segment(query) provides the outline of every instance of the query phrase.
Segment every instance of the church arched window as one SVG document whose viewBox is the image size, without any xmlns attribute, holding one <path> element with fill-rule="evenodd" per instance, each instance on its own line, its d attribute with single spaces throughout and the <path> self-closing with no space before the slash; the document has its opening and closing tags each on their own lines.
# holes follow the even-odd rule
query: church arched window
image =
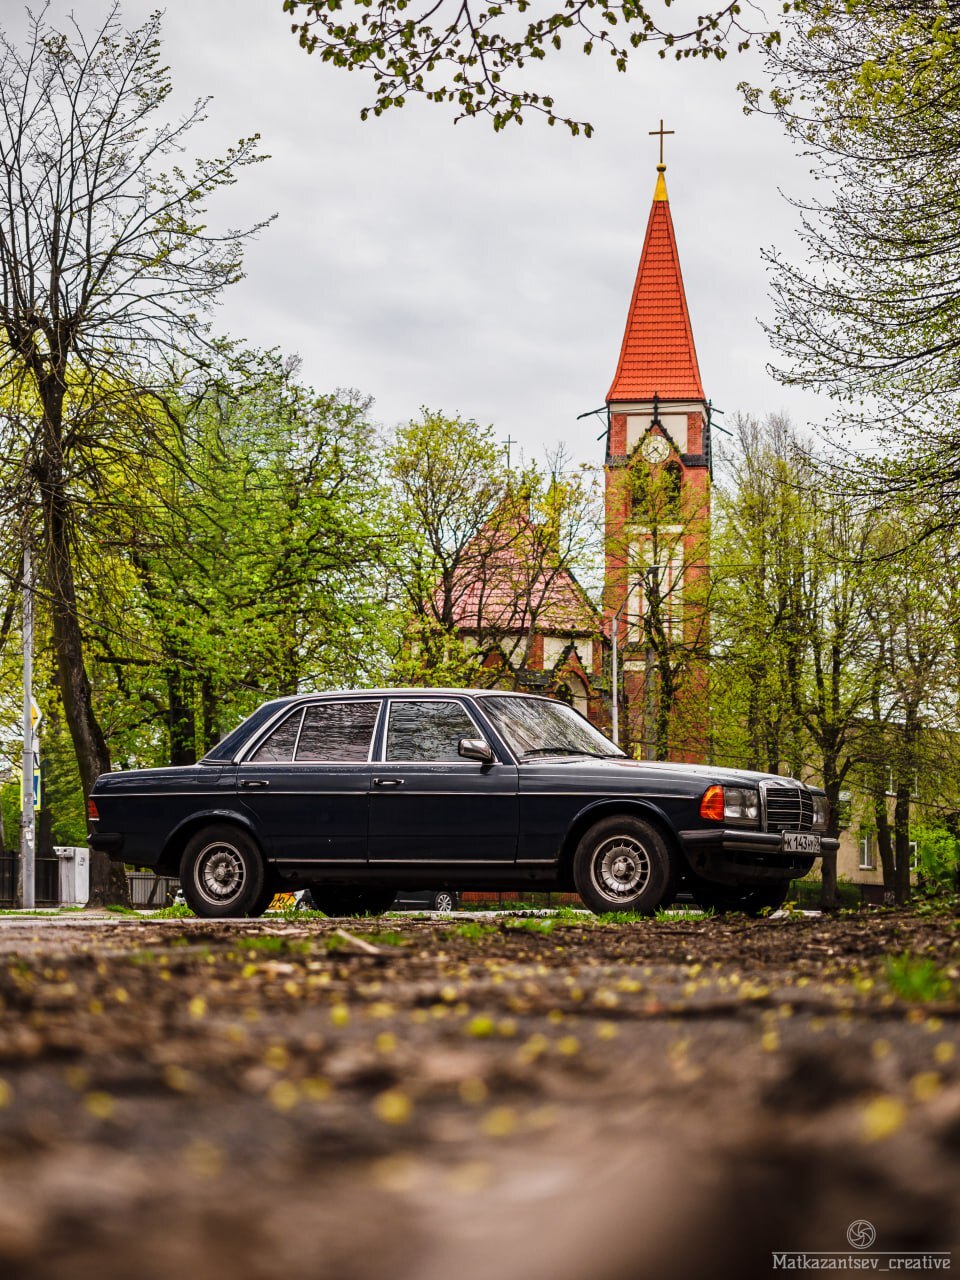
<svg viewBox="0 0 960 1280">
<path fill-rule="evenodd" d="M 681 501 L 683 474 L 680 464 L 673 460 L 662 467 L 652 468 L 639 459 L 632 468 L 631 479 L 631 515 L 633 523 L 647 526 L 678 523 L 681 515 Z"/>
<path fill-rule="evenodd" d="M 668 520 L 680 518 L 681 508 L 682 471 L 678 462 L 672 461 L 666 464 L 660 477 L 662 492 L 662 514 L 664 519 Z"/>
</svg>

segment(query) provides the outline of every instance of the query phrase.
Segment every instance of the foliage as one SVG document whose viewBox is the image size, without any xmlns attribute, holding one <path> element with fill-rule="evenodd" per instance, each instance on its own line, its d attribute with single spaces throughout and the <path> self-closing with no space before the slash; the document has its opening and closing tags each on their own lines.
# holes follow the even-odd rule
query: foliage
<svg viewBox="0 0 960 1280">
<path fill-rule="evenodd" d="M 955 7 L 943 0 L 832 3 L 799 4 L 783 18 L 783 43 L 771 46 L 767 60 L 774 87 L 767 93 L 747 87 L 748 107 L 772 112 L 813 164 L 821 196 L 796 204 L 804 253 L 799 265 L 779 251 L 769 254 L 776 312 L 769 331 L 782 357 L 779 373 L 784 381 L 826 392 L 838 400 L 840 419 L 854 426 L 880 427 L 885 456 L 861 464 L 859 477 L 846 480 L 875 495 L 928 499 L 933 524 L 957 524 L 960 441 L 955 395 L 960 387 L 960 295 L 955 268 L 960 232 L 960 125 L 954 106 L 960 77 Z"/>
<path fill-rule="evenodd" d="M 210 388 L 191 402 L 180 402 L 167 453 L 133 491 L 115 490 L 110 513 L 116 551 L 133 572 L 123 605 L 139 622 L 147 650 L 99 637 L 98 654 L 123 707 L 131 708 L 131 751 L 152 741 L 160 762 L 192 762 L 264 698 L 307 688 L 368 681 L 382 654 L 379 526 L 382 501 L 372 449 L 366 402 L 354 393 L 319 395 L 297 383 L 294 368 L 267 354 L 249 354 L 231 386 Z"/>
<path fill-rule="evenodd" d="M 598 633 L 600 617 L 572 573 L 583 566 L 590 571 L 598 541 L 599 517 L 596 487 L 582 470 L 572 470 L 562 452 L 548 459 L 545 467 L 530 463 L 515 473 L 508 470 L 491 428 L 423 409 L 421 418 L 399 427 L 386 448 L 386 466 L 394 490 L 391 544 L 396 548 L 391 575 L 400 590 L 396 613 L 403 642 L 394 664 L 393 679 L 409 685 L 519 685 L 534 662 L 534 645 L 538 628 Z"/>
<path fill-rule="evenodd" d="M 157 120 L 172 89 L 161 55 L 157 13 L 138 29 L 124 31 L 115 5 L 98 29 L 58 31 L 47 22 L 47 9 L 29 17 L 29 34 L 23 52 L 0 32 L 0 225 L 0 382 L 5 470 L 0 500 L 19 543 L 38 541 L 42 589 L 47 597 L 60 697 L 85 793 L 111 762 L 107 742 L 93 705 L 75 557 L 77 534 L 118 465 L 130 465 L 155 445 L 153 402 L 159 373 L 175 354 L 206 340 L 206 315 L 224 287 L 240 278 L 245 231 L 217 235 L 207 222 L 207 200 L 258 159 L 255 139 L 243 139 L 222 158 L 196 161 L 189 174 L 175 158 L 185 150 L 190 131 L 205 118 L 203 102 L 172 123 Z M 91 900 L 100 902 L 125 892 L 122 875 L 102 854 L 91 859 Z"/>
<path fill-rule="evenodd" d="M 738 0 L 673 28 L 665 23 L 670 0 L 645 4 L 637 0 L 570 0 L 530 18 L 531 0 L 444 0 L 411 9 L 407 0 L 386 0 L 376 5 L 357 0 L 284 0 L 284 11 L 296 18 L 292 28 L 302 47 L 335 67 L 368 72 L 374 81 L 375 99 L 362 113 L 363 118 L 403 106 L 411 95 L 455 107 L 459 118 L 489 115 L 496 131 L 513 122 L 522 123 L 526 112 L 542 113 L 550 124 L 563 123 L 574 134 L 592 135 L 592 125 L 563 115 L 548 92 L 530 86 L 523 72 L 527 62 L 537 63 L 574 41 L 586 56 L 595 50 L 607 52 L 620 72 L 626 71 L 632 53 L 646 43 L 658 47 L 660 56 L 724 58 L 729 44 L 746 49 L 753 34 L 742 25 Z"/>
<path fill-rule="evenodd" d="M 960 885 L 960 838 L 955 831 L 942 827 L 915 824 L 911 832 L 916 842 L 920 873 L 924 891 L 930 896 L 938 896 L 955 893 Z"/>
<path fill-rule="evenodd" d="M 610 476 L 607 502 L 614 511 L 619 506 L 630 510 L 619 537 L 608 538 L 608 555 L 621 564 L 626 578 L 625 606 L 618 637 L 626 652 L 633 645 L 633 662 L 642 653 L 648 668 L 643 682 L 649 694 L 655 687 L 655 698 L 627 700 L 620 746 L 663 760 L 701 752 L 709 732 L 705 713 L 712 587 L 709 569 L 709 497 L 697 484 L 683 485 L 679 466 L 674 460 L 652 469 L 638 453 L 632 465 Z"/>
<path fill-rule="evenodd" d="M 955 992 L 954 984 L 949 975 L 930 958 L 906 953 L 888 957 L 885 966 L 885 977 L 892 991 L 905 1000 L 920 1002 L 927 1002 L 953 999 Z"/>
</svg>

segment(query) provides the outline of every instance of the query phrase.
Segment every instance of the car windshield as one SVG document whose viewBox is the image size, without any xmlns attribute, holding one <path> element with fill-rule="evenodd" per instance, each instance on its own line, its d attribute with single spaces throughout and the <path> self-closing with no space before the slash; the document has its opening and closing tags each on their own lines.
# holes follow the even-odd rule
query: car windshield
<svg viewBox="0 0 960 1280">
<path fill-rule="evenodd" d="M 540 698 L 491 696 L 483 698 L 481 705 L 514 753 L 524 760 L 537 756 L 583 755 L 607 758 L 620 757 L 624 754 L 578 713 L 564 703 Z"/>
</svg>

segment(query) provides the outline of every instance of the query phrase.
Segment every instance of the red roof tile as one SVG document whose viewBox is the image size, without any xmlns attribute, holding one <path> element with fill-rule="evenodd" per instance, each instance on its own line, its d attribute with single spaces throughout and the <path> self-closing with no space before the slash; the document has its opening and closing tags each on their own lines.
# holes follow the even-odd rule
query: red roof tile
<svg viewBox="0 0 960 1280">
<path fill-rule="evenodd" d="M 702 387 L 665 183 L 661 172 L 658 179 L 626 325 L 617 371 L 607 397 L 608 401 L 651 400 L 655 394 L 667 400 L 705 400 Z"/>
</svg>

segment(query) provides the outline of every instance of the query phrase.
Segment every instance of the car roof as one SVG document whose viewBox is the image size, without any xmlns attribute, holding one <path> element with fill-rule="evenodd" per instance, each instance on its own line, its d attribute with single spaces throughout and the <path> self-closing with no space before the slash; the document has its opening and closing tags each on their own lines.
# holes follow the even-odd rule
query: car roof
<svg viewBox="0 0 960 1280">
<path fill-rule="evenodd" d="M 349 696 L 397 696 L 460 696 L 479 697 L 496 696 L 537 697 L 544 698 L 550 695 L 525 691 L 503 690 L 494 688 L 404 687 L 383 687 L 328 690 L 299 693 L 275 700 L 277 705 L 305 698 L 337 698 Z"/>
</svg>

